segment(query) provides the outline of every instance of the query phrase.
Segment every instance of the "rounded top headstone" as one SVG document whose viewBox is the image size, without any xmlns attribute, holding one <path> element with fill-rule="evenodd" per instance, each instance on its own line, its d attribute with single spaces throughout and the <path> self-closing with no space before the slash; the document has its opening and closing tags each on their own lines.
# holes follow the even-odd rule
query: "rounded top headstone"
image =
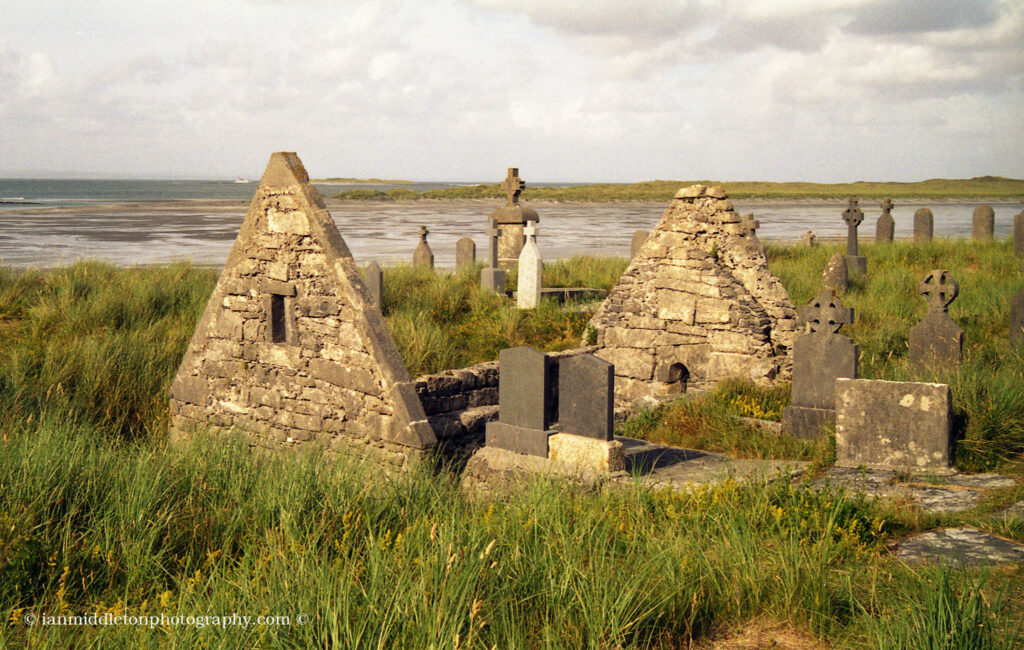
<svg viewBox="0 0 1024 650">
<path fill-rule="evenodd" d="M 933 215 L 932 211 L 926 207 L 922 207 L 915 211 L 915 217 L 919 218 L 928 217 L 932 217 Z"/>
<path fill-rule="evenodd" d="M 994 211 L 991 205 L 987 204 L 981 204 L 974 209 L 973 216 L 975 218 L 994 218 Z"/>
</svg>

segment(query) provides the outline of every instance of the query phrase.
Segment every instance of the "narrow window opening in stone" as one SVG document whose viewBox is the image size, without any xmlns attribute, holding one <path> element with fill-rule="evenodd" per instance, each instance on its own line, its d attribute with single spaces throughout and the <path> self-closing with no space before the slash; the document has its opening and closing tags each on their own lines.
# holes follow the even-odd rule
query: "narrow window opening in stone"
<svg viewBox="0 0 1024 650">
<path fill-rule="evenodd" d="M 270 303 L 269 324 L 271 336 L 271 341 L 275 343 L 284 343 L 287 339 L 286 323 L 285 300 L 285 296 L 273 294 L 270 297 Z"/>
<path fill-rule="evenodd" d="M 669 394 L 682 394 L 686 393 L 690 375 L 689 371 L 683 363 L 676 363 L 669 366 L 667 382 L 669 385 Z"/>
</svg>

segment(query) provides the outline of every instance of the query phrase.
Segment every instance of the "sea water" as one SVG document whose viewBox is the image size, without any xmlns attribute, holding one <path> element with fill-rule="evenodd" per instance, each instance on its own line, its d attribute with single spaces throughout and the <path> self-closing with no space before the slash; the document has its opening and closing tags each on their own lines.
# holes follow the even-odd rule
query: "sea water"
<svg viewBox="0 0 1024 650">
<path fill-rule="evenodd" d="M 189 260 L 208 265 L 223 265 L 257 184 L 253 183 L 186 181 L 0 180 L 0 266 L 51 267 L 83 258 L 100 259 L 127 265 Z M 501 200 L 365 202 L 327 201 L 329 210 L 357 262 L 408 262 L 417 244 L 419 226 L 426 225 L 437 266 L 453 266 L 455 241 L 467 235 L 476 241 L 479 259 L 485 257 L 487 213 L 503 204 Z M 538 243 L 545 260 L 576 255 L 627 255 L 633 231 L 653 229 L 668 201 L 609 203 L 531 203 L 540 213 Z M 809 229 L 822 238 L 846 236 L 846 226 L 841 217 L 846 201 L 735 201 L 735 208 L 740 214 L 753 213 L 760 222 L 758 237 L 767 240 L 796 240 Z M 897 238 L 912 237 L 914 211 L 927 206 L 934 212 L 936 237 L 969 237 L 975 201 L 898 202 L 893 212 Z M 1013 217 L 1022 207 L 1018 201 L 990 202 L 995 211 L 996 237 L 1010 236 Z M 860 206 L 866 215 L 859 232 L 863 238 L 871 238 L 880 211 L 877 201 L 862 200 Z M 317 186 L 325 197 L 353 187 L 389 188 L 395 185 L 323 185 Z M 416 191 L 455 185 L 422 183 L 404 186 Z"/>
</svg>

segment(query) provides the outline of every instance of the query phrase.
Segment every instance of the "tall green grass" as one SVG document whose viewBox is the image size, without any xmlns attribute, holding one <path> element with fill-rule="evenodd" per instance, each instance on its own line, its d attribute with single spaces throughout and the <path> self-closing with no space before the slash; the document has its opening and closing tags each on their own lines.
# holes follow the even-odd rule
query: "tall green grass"
<svg viewBox="0 0 1024 650">
<path fill-rule="evenodd" d="M 7 429 L 0 445 L 0 647 L 179 647 L 572 647 L 680 647 L 711 632 L 755 618 L 773 620 L 841 647 L 904 647 L 907 640 L 930 644 L 916 647 L 1013 647 L 1020 610 L 1021 583 L 995 576 L 986 585 L 969 572 L 950 568 L 913 570 L 885 558 L 885 542 L 901 530 L 870 502 L 784 483 L 722 484 L 685 494 L 634 488 L 590 493 L 537 477 L 498 500 L 468 499 L 459 489 L 456 477 L 421 470 L 383 480 L 375 466 L 311 451 L 285 456 L 251 455 L 243 439 L 199 437 L 172 449 L 151 441 L 112 443 L 101 428 L 44 420 Z M 291 616 L 291 625 L 242 628 L 26 627 L 25 616 L 92 613 L 185 615 L 269 614 Z M 944 587 L 940 595 L 930 596 L 936 582 Z"/>
</svg>

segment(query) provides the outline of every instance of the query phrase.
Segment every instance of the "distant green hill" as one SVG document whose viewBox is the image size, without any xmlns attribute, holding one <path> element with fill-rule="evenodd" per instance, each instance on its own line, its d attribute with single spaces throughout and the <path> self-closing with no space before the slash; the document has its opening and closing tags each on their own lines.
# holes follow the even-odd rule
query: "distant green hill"
<svg viewBox="0 0 1024 650">
<path fill-rule="evenodd" d="M 916 182 L 859 182 L 831 184 L 796 182 L 779 183 L 750 181 L 728 182 L 706 180 L 688 181 L 655 180 L 629 184 L 600 184 L 560 187 L 529 187 L 522 196 L 527 200 L 608 202 L 621 201 L 668 201 L 680 187 L 696 184 L 724 186 L 731 198 L 742 199 L 764 198 L 791 199 L 844 199 L 852 195 L 865 199 L 900 198 L 941 199 L 1024 198 L 1024 180 L 990 176 L 968 179 L 932 179 Z M 334 198 L 346 200 L 485 199 L 503 198 L 505 194 L 498 184 L 483 184 L 425 191 L 420 194 L 402 187 L 385 192 L 366 189 L 352 190 L 338 194 Z"/>
</svg>

